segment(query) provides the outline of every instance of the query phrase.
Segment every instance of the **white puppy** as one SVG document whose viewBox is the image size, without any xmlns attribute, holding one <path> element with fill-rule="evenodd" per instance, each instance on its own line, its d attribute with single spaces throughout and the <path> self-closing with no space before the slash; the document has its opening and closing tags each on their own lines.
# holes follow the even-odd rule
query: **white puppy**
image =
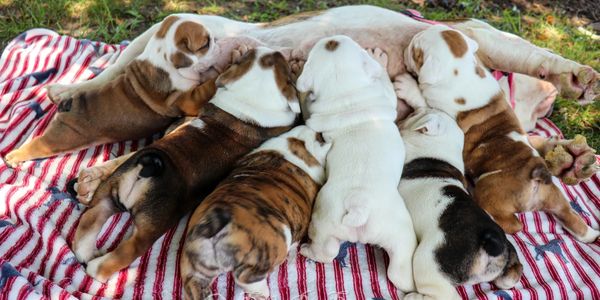
<svg viewBox="0 0 600 300">
<path fill-rule="evenodd" d="M 310 245 L 302 245 L 301 254 L 320 262 L 330 262 L 337 255 L 341 241 L 347 241 L 376 244 L 384 248 L 390 257 L 388 278 L 402 291 L 411 291 L 414 287 L 411 262 L 416 240 L 410 217 L 404 203 L 397 190 L 402 171 L 404 156 L 404 146 L 399 132 L 394 123 L 396 116 L 396 99 L 392 85 L 385 70 L 355 42 L 347 36 L 334 36 L 318 41 L 310 52 L 302 73 L 297 82 L 298 91 L 312 94 L 306 105 L 310 114 L 306 124 L 313 129 L 323 133 L 324 139 L 333 144 L 326 161 L 327 181 L 317 196 L 309 229 Z"/>
<path fill-rule="evenodd" d="M 404 299 L 461 299 L 453 285 L 466 284 L 474 284 L 493 280 L 497 286 L 504 289 L 513 287 L 518 281 L 522 273 L 522 268 L 515 251 L 502 230 L 469 196 L 464 185 L 462 152 L 464 135 L 454 120 L 448 115 L 436 109 L 419 108 L 400 125 L 401 133 L 406 146 L 406 161 L 399 190 L 405 201 L 412 218 L 419 245 L 415 252 L 413 260 L 414 275 L 417 292 L 407 295 Z"/>
</svg>

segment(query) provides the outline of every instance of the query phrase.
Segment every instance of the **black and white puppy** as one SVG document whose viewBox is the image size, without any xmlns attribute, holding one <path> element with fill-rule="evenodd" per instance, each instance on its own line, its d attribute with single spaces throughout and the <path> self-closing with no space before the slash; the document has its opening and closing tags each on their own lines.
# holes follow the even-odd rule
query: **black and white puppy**
<svg viewBox="0 0 600 300">
<path fill-rule="evenodd" d="M 419 108 L 399 126 L 406 148 L 406 159 L 399 190 L 411 215 L 419 244 L 413 258 L 414 278 L 417 292 L 409 294 L 404 299 L 461 299 L 453 285 L 493 281 L 500 288 L 505 289 L 513 287 L 520 279 L 522 271 L 515 249 L 507 239 L 502 229 L 474 202 L 464 186 L 464 165 L 462 157 L 464 135 L 454 120 L 444 112 L 429 108 Z"/>
</svg>

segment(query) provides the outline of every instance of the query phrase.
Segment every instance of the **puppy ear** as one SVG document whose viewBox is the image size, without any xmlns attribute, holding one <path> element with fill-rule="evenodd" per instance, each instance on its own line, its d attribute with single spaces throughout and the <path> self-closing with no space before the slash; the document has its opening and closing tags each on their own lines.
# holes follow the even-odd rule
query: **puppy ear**
<svg viewBox="0 0 600 300">
<path fill-rule="evenodd" d="M 435 114 L 430 114 L 425 116 L 421 119 L 416 122 L 415 126 L 414 131 L 431 136 L 437 136 L 442 134 L 445 132 L 445 128 L 440 120 L 439 116 Z"/>
<path fill-rule="evenodd" d="M 437 83 L 442 80 L 444 75 L 442 70 L 449 69 L 445 66 L 450 62 L 442 62 L 433 56 L 424 54 L 423 64 L 418 73 L 418 78 L 420 83 L 433 84 Z"/>
<path fill-rule="evenodd" d="M 311 72 L 308 64 L 307 63 L 304 67 L 303 71 L 296 81 L 296 87 L 298 91 L 299 92 L 303 93 L 307 93 L 311 91 L 313 89 L 314 85 L 314 79 L 312 75 L 310 74 Z"/>
</svg>

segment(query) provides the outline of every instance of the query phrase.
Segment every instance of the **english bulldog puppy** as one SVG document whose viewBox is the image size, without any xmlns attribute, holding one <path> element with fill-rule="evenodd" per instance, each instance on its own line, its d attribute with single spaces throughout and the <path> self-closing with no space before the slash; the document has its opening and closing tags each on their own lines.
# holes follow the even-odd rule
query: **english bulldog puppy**
<svg viewBox="0 0 600 300">
<path fill-rule="evenodd" d="M 310 220 L 313 203 L 317 193 L 324 180 L 324 166 L 325 158 L 331 144 L 325 143 L 320 134 L 305 126 L 298 126 L 290 131 L 269 140 L 239 161 L 236 167 L 199 206 L 190 218 L 181 264 L 185 299 L 206 299 L 211 293 L 211 284 L 218 275 L 232 270 L 236 282 L 254 299 L 265 299 L 269 297 L 269 290 L 266 277 L 287 258 L 289 249 L 305 237 Z"/>
<path fill-rule="evenodd" d="M 492 281 L 501 289 L 511 289 L 519 280 L 522 274 L 522 266 L 519 262 L 514 246 L 508 241 L 503 231 L 472 199 L 464 185 L 464 165 L 462 157 L 464 134 L 453 119 L 444 112 L 429 108 L 419 108 L 399 125 L 406 148 L 406 158 L 399 189 L 412 218 L 418 242 L 413 258 L 413 264 L 416 292 L 406 295 L 403 299 L 462 299 L 455 289 L 455 285 L 470 284 Z"/>
<path fill-rule="evenodd" d="M 476 42 L 457 31 L 444 26 L 434 26 L 416 35 L 410 45 L 405 57 L 408 69 L 418 75 L 418 84 L 411 76 L 404 76 L 401 81 L 396 83 L 396 93 L 415 107 L 428 106 L 442 110 L 454 117 L 465 134 L 465 144 L 463 152 L 466 173 L 474 182 L 474 198 L 508 234 L 522 230 L 522 225 L 514 213 L 536 210 L 542 210 L 552 214 L 562 223 L 563 227 L 581 241 L 588 243 L 593 242 L 600 236 L 600 232 L 588 226 L 582 218 L 571 207 L 560 191 L 552 182 L 552 176 L 544 160 L 530 144 L 513 111 L 508 104 L 497 82 L 486 69 L 482 67 L 476 56 L 478 46 Z"/>
<path fill-rule="evenodd" d="M 330 263 L 338 253 L 341 241 L 347 241 L 376 244 L 384 248 L 391 258 L 387 273 L 389 278 L 397 288 L 406 292 L 414 289 L 411 260 L 416 243 L 412 222 L 402 198 L 397 189 L 402 171 L 404 156 L 404 146 L 399 132 L 394 122 L 396 118 L 396 100 L 392 84 L 383 67 L 355 42 L 347 36 L 334 36 L 323 39 L 315 44 L 309 55 L 303 71 L 297 81 L 298 91 L 311 94 L 305 105 L 310 115 L 305 124 L 314 130 L 322 132 L 326 142 L 333 143 L 326 162 L 327 180 L 317 196 L 309 229 L 310 244 L 302 245 L 301 253 L 312 260 Z"/>
<path fill-rule="evenodd" d="M 232 52 L 239 47 L 255 44 L 252 39 L 242 37 L 215 39 L 210 30 L 192 18 L 172 16 L 165 20 L 154 34 L 152 34 L 144 51 L 125 66 L 123 72 L 115 74 L 110 67 L 97 77 L 104 78 L 113 75 L 107 85 L 95 84 L 98 80 L 92 81 L 83 89 L 54 85 L 49 88 L 48 95 L 58 105 L 56 115 L 44 133 L 7 154 L 4 160 L 13 167 L 21 162 L 39 158 L 43 158 L 100 144 L 146 137 L 165 130 L 173 121 L 182 116 L 197 116 L 199 108 L 210 100 L 216 90 L 214 80 L 224 67 L 231 62 Z M 196 69 L 205 61 L 211 61 L 211 68 Z M 62 90 L 75 92 L 57 96 Z M 127 50 L 123 55 L 127 57 Z"/>
<path fill-rule="evenodd" d="M 197 118 L 181 126 L 163 138 L 138 151 L 121 164 L 106 180 L 99 185 L 81 218 L 75 234 L 73 251 L 80 262 L 87 262 L 87 273 L 100 281 L 105 281 L 114 273 L 125 267 L 142 254 L 166 231 L 177 223 L 181 217 L 195 208 L 201 201 L 233 167 L 237 160 L 258 146 L 267 139 L 285 132 L 295 123 L 299 109 L 295 90 L 287 63 L 280 53 L 267 48 L 260 47 L 250 51 L 240 60 L 217 78 L 216 83 L 219 87 L 213 99 L 202 108 Z M 134 228 L 132 236 L 121 242 L 115 250 L 105 254 L 99 253 L 95 246 L 95 240 L 102 226 L 110 216 L 119 211 L 128 211 L 132 214 Z"/>
</svg>

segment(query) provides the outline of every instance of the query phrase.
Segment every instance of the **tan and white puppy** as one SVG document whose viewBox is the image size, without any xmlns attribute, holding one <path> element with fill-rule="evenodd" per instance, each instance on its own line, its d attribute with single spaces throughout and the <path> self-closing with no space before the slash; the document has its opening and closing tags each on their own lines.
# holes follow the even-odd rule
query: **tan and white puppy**
<svg viewBox="0 0 600 300">
<path fill-rule="evenodd" d="M 415 107 L 428 106 L 443 110 L 455 119 L 465 134 L 465 144 L 463 153 L 466 174 L 474 181 L 474 198 L 494 219 L 507 233 L 514 233 L 521 230 L 522 225 L 514 213 L 536 210 L 543 210 L 556 216 L 563 226 L 579 240 L 585 242 L 593 242 L 600 236 L 600 232 L 588 226 L 585 222 L 571 207 L 560 191 L 552 182 L 552 176 L 544 160 L 530 144 L 513 111 L 508 104 L 497 82 L 486 69 L 482 67 L 476 57 L 477 43 L 459 32 L 444 26 L 434 26 L 416 35 L 412 41 L 406 54 L 407 68 L 418 75 L 419 84 L 411 76 L 403 76 L 401 81 L 396 83 L 396 94 Z"/>
<path fill-rule="evenodd" d="M 72 249 L 80 262 L 88 262 L 86 272 L 100 281 L 105 281 L 114 273 L 125 267 L 142 254 L 166 231 L 177 223 L 182 216 L 194 209 L 197 205 L 233 167 L 237 160 L 258 146 L 267 139 L 285 132 L 297 121 L 298 102 L 287 63 L 280 53 L 267 48 L 260 47 L 248 52 L 241 60 L 218 77 L 216 85 L 221 86 L 212 100 L 202 108 L 198 118 L 180 127 L 151 145 L 138 151 L 121 164 L 96 190 L 78 225 Z M 121 242 L 115 250 L 105 254 L 99 253 L 95 246 L 95 240 L 102 226 L 110 216 L 119 211 L 129 211 L 132 215 L 134 227 L 132 236 Z"/>
<path fill-rule="evenodd" d="M 522 266 L 519 262 L 514 246 L 508 241 L 502 229 L 472 199 L 464 185 L 464 165 L 462 157 L 464 134 L 454 120 L 444 112 L 429 108 L 419 108 L 399 126 L 406 148 L 406 160 L 399 189 L 411 215 L 419 244 L 413 258 L 413 264 L 416 292 L 406 295 L 403 299 L 461 299 L 454 285 L 471 284 L 492 281 L 501 289 L 511 289 L 519 280 L 522 274 Z"/>
<path fill-rule="evenodd" d="M 185 299 L 206 299 L 211 293 L 210 287 L 215 278 L 222 273 L 233 271 L 235 281 L 254 299 L 265 299 L 269 297 L 269 290 L 266 277 L 286 259 L 289 250 L 306 236 L 310 220 L 313 203 L 319 189 L 325 180 L 324 169 L 325 157 L 331 145 L 323 141 L 321 135 L 306 126 L 298 126 L 290 131 L 269 140 L 239 161 L 236 167 L 199 206 L 192 215 L 188 224 L 189 228 L 184 247 L 181 265 Z"/>
<path fill-rule="evenodd" d="M 310 243 L 302 246 L 301 253 L 311 259 L 321 262 L 330 262 L 338 253 L 341 241 L 347 241 L 376 244 L 384 248 L 390 257 L 388 276 L 395 286 L 403 291 L 410 291 L 414 288 L 411 260 L 416 241 L 411 219 L 397 188 L 401 175 L 404 158 L 404 145 L 394 121 L 396 117 L 395 109 L 396 103 L 393 87 L 384 69 L 355 42 L 347 36 L 332 36 L 315 43 L 297 83 L 298 91 L 312 94 L 306 104 L 309 114 L 306 125 L 323 134 L 325 141 L 333 143 L 327 158 L 327 181 L 317 196 L 309 230 Z"/>
</svg>

